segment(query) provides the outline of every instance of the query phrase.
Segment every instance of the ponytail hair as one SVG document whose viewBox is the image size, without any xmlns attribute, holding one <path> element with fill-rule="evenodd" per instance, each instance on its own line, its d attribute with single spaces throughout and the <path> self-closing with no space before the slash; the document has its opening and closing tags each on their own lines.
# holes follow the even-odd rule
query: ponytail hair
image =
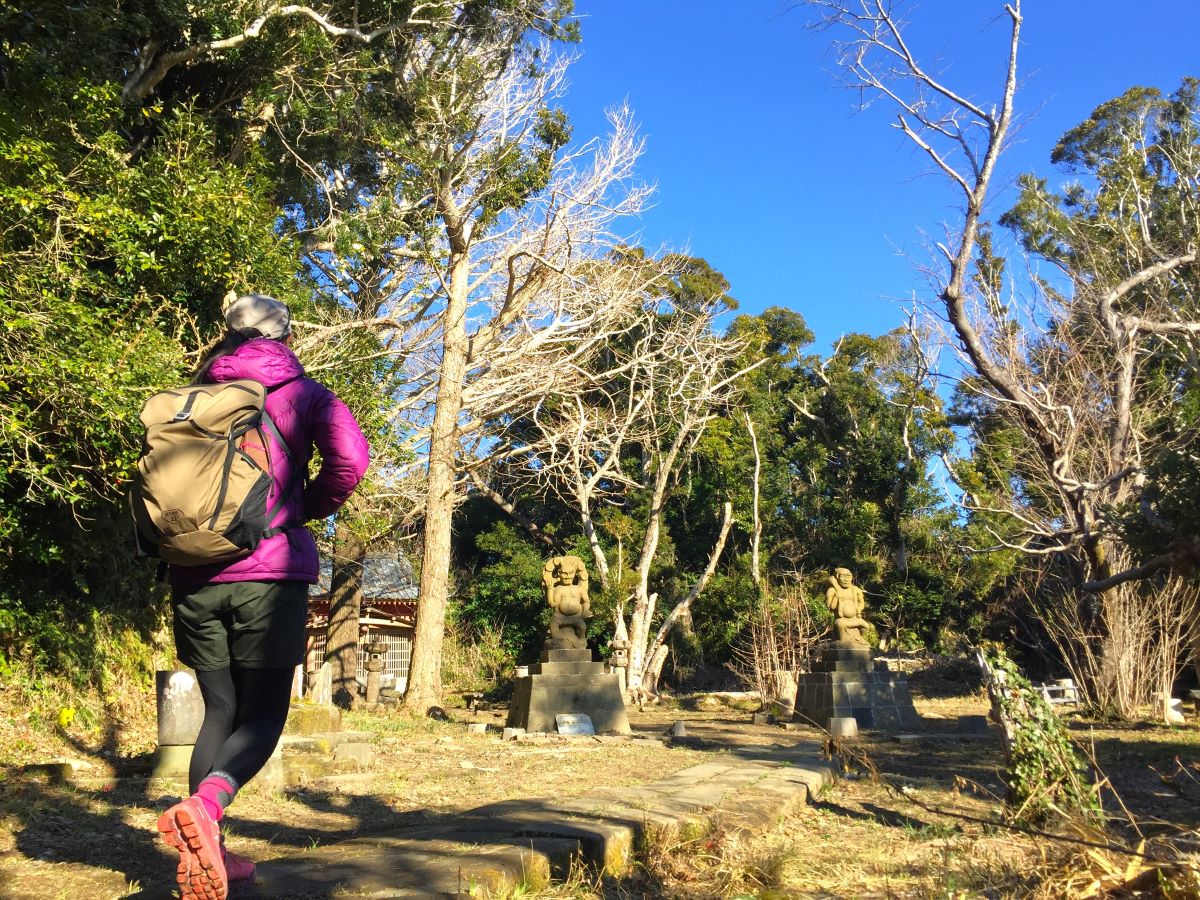
<svg viewBox="0 0 1200 900">
<path fill-rule="evenodd" d="M 192 385 L 197 385 L 210 383 L 209 372 L 213 364 L 220 358 L 231 354 L 248 341 L 264 336 L 257 329 L 249 328 L 238 331 L 227 331 L 216 345 L 197 368 L 193 374 Z"/>
</svg>

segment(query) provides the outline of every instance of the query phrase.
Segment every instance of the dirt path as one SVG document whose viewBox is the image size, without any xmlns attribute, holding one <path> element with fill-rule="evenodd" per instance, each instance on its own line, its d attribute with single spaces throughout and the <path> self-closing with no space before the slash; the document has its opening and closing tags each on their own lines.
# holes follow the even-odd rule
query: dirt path
<svg viewBox="0 0 1200 900">
<path fill-rule="evenodd" d="M 724 897 L 1027 896 L 1043 846 L 963 819 L 995 820 L 1002 791 L 998 740 L 950 738 L 958 715 L 985 713 L 985 702 L 977 693 L 946 697 L 947 690 L 929 690 L 915 699 L 927 721 L 925 736 L 903 741 L 872 734 L 856 744 L 865 760 L 844 782 L 749 845 L 717 832 L 681 846 L 656 848 L 634 874 L 618 881 L 578 883 L 546 896 L 665 897 Z M 818 737 L 815 731 L 786 732 L 778 726 L 752 726 L 749 711 L 715 704 L 713 709 L 686 703 L 681 707 L 656 707 L 630 716 L 635 729 L 646 735 L 663 735 L 674 721 L 684 721 L 688 736 L 673 748 L 646 743 L 501 744 L 495 737 L 469 735 L 461 723 L 414 722 L 401 716 L 354 717 L 347 726 L 374 730 L 377 759 L 369 774 L 334 776 L 278 797 L 245 791 L 230 814 L 230 846 L 254 858 L 268 859 L 383 830 L 445 820 L 452 813 L 489 803 L 535 796 L 571 798 L 598 787 L 642 784 L 755 745 Z M 0 899 L 117 898 L 170 876 L 174 861 L 156 842 L 153 822 L 174 798 L 149 791 L 143 778 L 75 787 L 8 773 L 0 793 Z M 1074 734 L 1090 747 L 1133 814 L 1147 824 L 1200 826 L 1200 783 L 1182 775 L 1164 782 L 1179 766 L 1200 761 L 1200 733 L 1194 724 L 1182 728 L 1101 726 L 1068 716 Z M 864 777 L 872 766 L 881 778 Z"/>
</svg>

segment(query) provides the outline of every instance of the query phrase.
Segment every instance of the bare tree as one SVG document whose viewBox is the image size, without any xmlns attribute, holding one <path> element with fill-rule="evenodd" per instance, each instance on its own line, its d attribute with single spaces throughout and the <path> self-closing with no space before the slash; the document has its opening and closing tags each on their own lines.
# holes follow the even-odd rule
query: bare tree
<svg viewBox="0 0 1200 900">
<path fill-rule="evenodd" d="M 773 708 L 791 713 L 794 709 L 799 674 L 810 670 L 812 657 L 827 631 L 818 624 L 804 595 L 804 573 L 796 572 L 788 580 L 789 587 L 781 589 L 778 595 L 765 591 L 758 599 L 745 632 L 734 648 L 733 669 L 746 683 L 758 691 L 765 708 Z"/>
<path fill-rule="evenodd" d="M 447 600 L 452 512 L 458 496 L 457 477 L 464 443 L 482 418 L 471 409 L 487 391 L 488 376 L 512 357 L 515 334 L 543 347 L 551 334 L 570 329 L 569 320 L 556 316 L 554 287 L 582 259 L 611 247 L 607 224 L 640 208 L 646 192 L 628 182 L 640 148 L 626 110 L 612 116 L 613 132 L 605 142 L 555 160 L 545 154 L 545 102 L 560 90 L 564 61 L 534 74 L 535 58 L 514 60 L 497 79 L 487 84 L 482 96 L 445 109 L 448 134 L 464 114 L 475 120 L 467 135 L 433 148 L 427 177 L 440 222 L 438 237 L 424 248 L 424 270 L 431 275 L 427 304 L 438 309 L 432 340 L 405 404 L 419 434 L 427 434 L 427 478 L 424 504 L 421 585 L 414 647 L 405 704 L 421 712 L 440 701 L 440 649 Z M 517 206 L 504 207 L 514 186 L 509 157 L 522 155 L 552 166 L 546 187 Z M 520 397 L 510 379 L 511 394 L 490 396 Z"/>
<path fill-rule="evenodd" d="M 366 22 L 360 20 L 358 2 L 348 10 L 322 11 L 306 4 L 260 3 L 243 2 L 231 4 L 229 19 L 232 23 L 241 20 L 226 37 L 208 39 L 181 31 L 177 34 L 156 34 L 137 49 L 135 64 L 123 84 L 122 95 L 127 102 L 138 102 L 149 96 L 173 69 L 192 66 L 264 38 L 264 31 L 275 25 L 302 22 L 314 26 L 330 39 L 364 47 L 397 32 L 450 24 L 456 18 L 457 4 L 443 0 L 397 6 L 394 16 L 385 15 L 377 20 Z M 337 12 L 345 12 L 344 19 Z"/>
<path fill-rule="evenodd" d="M 1021 435 L 1015 469 L 1030 488 L 992 506 L 965 478 L 965 503 L 980 522 L 1004 522 L 992 528 L 995 546 L 1039 555 L 1065 554 L 1077 560 L 1083 587 L 1100 592 L 1089 633 L 1106 642 L 1107 652 L 1120 652 L 1103 630 L 1104 614 L 1122 607 L 1123 597 L 1110 592 L 1117 584 L 1173 563 L 1165 558 L 1145 567 L 1114 573 L 1113 559 L 1120 540 L 1105 523 L 1105 511 L 1139 499 L 1144 482 L 1141 472 L 1153 441 L 1151 424 L 1163 411 L 1169 386 L 1155 384 L 1151 355 L 1164 339 L 1189 338 L 1200 331 L 1200 323 L 1181 320 L 1175 303 L 1179 273 L 1195 261 L 1196 205 L 1193 198 L 1168 208 L 1183 243 L 1155 241 L 1154 215 L 1165 215 L 1131 180 L 1129 230 L 1107 246 L 1111 259 L 1057 260 L 1072 286 L 1065 294 L 1032 277 L 1033 299 L 1022 302 L 1007 294 L 1003 261 L 994 256 L 985 214 L 986 201 L 1013 122 L 1022 18 L 1020 0 L 1003 5 L 1007 49 L 994 103 L 979 102 L 953 88 L 914 57 L 895 6 L 885 0 L 813 0 L 807 4 L 821 12 L 821 25 L 847 37 L 835 47 L 854 88 L 893 104 L 896 125 L 963 200 L 962 217 L 936 247 L 941 262 L 929 271 L 939 296 L 936 314 L 968 375 L 961 383 L 989 412 Z M 1147 161 L 1152 149 L 1137 145 L 1147 131 L 1129 135 L 1131 156 Z M 1178 160 L 1181 172 L 1196 172 L 1194 160 Z M 949 461 L 952 477 L 963 474 Z"/>
<path fill-rule="evenodd" d="M 664 509 L 683 468 L 710 421 L 733 404 L 739 381 L 751 367 L 738 369 L 735 363 L 743 348 L 739 341 L 718 336 L 713 330 L 713 306 L 691 308 L 672 304 L 662 290 L 662 262 L 622 260 L 592 269 L 589 283 L 596 289 L 634 300 L 612 304 L 630 315 L 622 327 L 599 344 L 574 393 L 557 393 L 552 402 L 533 406 L 499 435 L 509 459 L 523 461 L 520 468 L 505 473 L 563 497 L 579 517 L 603 590 L 618 592 L 616 632 L 627 631 L 631 645 L 627 684 L 631 694 L 654 690 L 665 661 L 670 631 L 687 618 L 690 606 L 712 576 L 734 521 L 732 506 L 728 503 L 706 568 L 690 591 L 660 619 L 656 618 L 659 595 L 651 589 L 651 569 L 660 543 Z M 614 578 L 596 516 L 603 504 L 624 505 L 633 491 L 645 492 L 646 518 L 638 523 L 641 541 L 636 563 L 624 585 Z"/>
</svg>

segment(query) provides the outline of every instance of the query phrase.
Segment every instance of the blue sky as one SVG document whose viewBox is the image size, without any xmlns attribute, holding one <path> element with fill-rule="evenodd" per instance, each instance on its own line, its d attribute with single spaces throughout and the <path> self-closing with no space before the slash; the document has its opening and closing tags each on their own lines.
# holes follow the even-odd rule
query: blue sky
<svg viewBox="0 0 1200 900">
<path fill-rule="evenodd" d="M 576 0 L 584 34 L 580 59 L 570 70 L 571 90 L 563 102 L 581 139 L 604 131 L 604 109 L 628 99 L 649 143 L 639 171 L 659 188 L 653 206 L 636 226 L 646 247 L 688 248 L 728 275 L 744 312 L 779 304 L 801 311 L 817 335 L 817 349 L 825 350 L 845 331 L 883 332 L 901 323 L 900 302 L 928 288 L 914 265 L 927 262 L 922 234 L 937 235 L 941 222 L 955 218 L 957 198 L 944 181 L 931 175 L 928 162 L 889 125 L 894 115 L 882 106 L 857 112 L 855 95 L 840 86 L 826 36 L 805 30 L 806 9 L 787 12 L 778 0 Z M 1186 74 L 1200 76 L 1200 0 L 1027 0 L 1023 9 L 1022 82 L 1016 99 L 1022 129 L 1000 168 L 998 187 L 1010 186 L 1016 174 L 1029 170 L 1062 182 L 1049 165 L 1049 153 L 1060 134 L 1086 118 L 1094 107 L 1138 83 L 1172 92 Z M 1008 33 L 1000 2 L 989 0 L 931 0 L 907 8 L 912 43 L 954 86 L 980 100 L 998 97 Z M 995 194 L 990 212 L 996 216 L 1011 204 L 1012 192 Z"/>
</svg>

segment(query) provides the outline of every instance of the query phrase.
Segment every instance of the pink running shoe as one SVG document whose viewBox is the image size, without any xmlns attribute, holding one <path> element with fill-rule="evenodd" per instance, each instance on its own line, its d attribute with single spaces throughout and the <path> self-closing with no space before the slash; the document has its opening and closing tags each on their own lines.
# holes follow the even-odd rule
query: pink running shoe
<svg viewBox="0 0 1200 900">
<path fill-rule="evenodd" d="M 209 815 L 200 799 L 191 797 L 173 806 L 160 816 L 157 826 L 165 842 L 179 852 L 180 858 L 177 870 L 177 878 L 183 900 L 227 900 L 227 877 L 222 858 L 219 828 Z"/>
<path fill-rule="evenodd" d="M 227 850 L 224 843 L 224 836 L 222 835 L 221 842 L 223 861 L 228 881 L 231 882 L 254 879 L 256 872 L 255 863 L 247 858 Z"/>
</svg>

